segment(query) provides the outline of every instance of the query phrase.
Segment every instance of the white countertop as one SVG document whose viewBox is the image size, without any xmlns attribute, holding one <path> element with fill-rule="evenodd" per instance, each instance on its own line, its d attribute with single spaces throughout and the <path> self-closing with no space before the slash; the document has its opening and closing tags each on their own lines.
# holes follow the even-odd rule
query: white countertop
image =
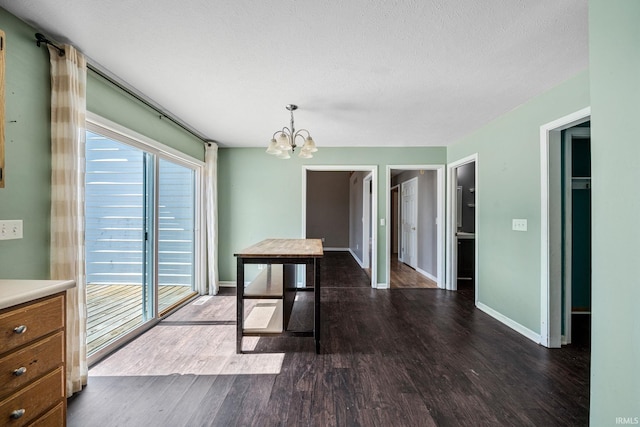
<svg viewBox="0 0 640 427">
<path fill-rule="evenodd" d="M 75 280 L 32 280 L 10 279 L 0 279 L 0 309 L 2 309 L 27 302 L 44 297 L 75 287 Z"/>
</svg>

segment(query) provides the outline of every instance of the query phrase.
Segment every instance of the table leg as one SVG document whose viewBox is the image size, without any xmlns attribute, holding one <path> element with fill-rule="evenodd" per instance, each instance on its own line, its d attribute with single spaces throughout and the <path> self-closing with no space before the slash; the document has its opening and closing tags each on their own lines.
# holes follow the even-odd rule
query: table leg
<svg viewBox="0 0 640 427">
<path fill-rule="evenodd" d="M 244 263 L 242 258 L 237 258 L 237 281 L 236 285 L 237 303 L 237 326 L 236 349 L 236 353 L 238 354 L 242 353 L 243 322 L 244 312 L 244 306 L 243 304 L 244 300 L 243 296 L 244 290 Z"/>
<path fill-rule="evenodd" d="M 316 354 L 320 354 L 320 331 L 321 327 L 320 300 L 320 286 L 320 259 L 315 258 L 313 264 L 315 273 L 314 284 L 314 328 L 315 348 Z"/>
</svg>

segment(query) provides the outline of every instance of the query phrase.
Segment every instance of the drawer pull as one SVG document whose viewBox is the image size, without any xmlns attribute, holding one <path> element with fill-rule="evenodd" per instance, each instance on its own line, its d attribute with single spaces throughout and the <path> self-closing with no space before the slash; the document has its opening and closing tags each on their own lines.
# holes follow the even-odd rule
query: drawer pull
<svg viewBox="0 0 640 427">
<path fill-rule="evenodd" d="M 13 373 L 14 376 L 21 376 L 27 372 L 27 371 L 26 367 L 21 367 L 19 368 L 14 370 Z"/>
<path fill-rule="evenodd" d="M 10 418 L 15 420 L 20 418 L 25 414 L 26 410 L 24 409 L 18 409 L 13 411 L 12 411 L 10 415 Z"/>
<path fill-rule="evenodd" d="M 14 333 L 18 334 L 22 334 L 27 331 L 27 326 L 25 325 L 21 325 L 14 328 Z"/>
</svg>

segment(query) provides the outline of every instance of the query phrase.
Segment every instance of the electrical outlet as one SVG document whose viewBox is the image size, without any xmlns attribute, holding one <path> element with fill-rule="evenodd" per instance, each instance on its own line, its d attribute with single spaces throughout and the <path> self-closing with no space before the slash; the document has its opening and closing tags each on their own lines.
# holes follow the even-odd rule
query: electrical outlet
<svg viewBox="0 0 640 427">
<path fill-rule="evenodd" d="M 512 230 L 515 231 L 519 231 L 526 232 L 527 230 L 527 219 L 512 219 Z"/>
<path fill-rule="evenodd" d="M 23 220 L 0 220 L 0 240 L 21 239 L 23 238 Z"/>
</svg>

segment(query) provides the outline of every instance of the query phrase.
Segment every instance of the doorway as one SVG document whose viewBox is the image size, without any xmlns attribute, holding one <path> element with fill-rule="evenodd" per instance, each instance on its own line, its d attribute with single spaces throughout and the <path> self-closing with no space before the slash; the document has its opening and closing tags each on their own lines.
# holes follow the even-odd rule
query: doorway
<svg viewBox="0 0 640 427">
<path fill-rule="evenodd" d="M 550 123 L 541 126 L 541 175 L 542 181 L 541 204 L 541 233 L 542 247 L 541 270 L 541 344 L 548 347 L 556 347 L 575 342 L 573 333 L 577 332 L 582 341 L 589 339 L 590 317 L 591 254 L 590 161 L 590 133 L 589 129 L 590 109 L 586 108 Z"/>
<path fill-rule="evenodd" d="M 388 165 L 387 170 L 387 210 L 386 217 L 390 220 L 386 227 L 387 237 L 386 251 L 387 259 L 387 282 L 389 288 L 404 287 L 432 288 L 444 287 L 444 219 L 444 165 Z"/>
<path fill-rule="evenodd" d="M 572 344 L 574 335 L 580 341 L 589 340 L 585 333 L 590 330 L 591 310 L 591 166 L 590 143 L 590 121 L 581 124 L 562 131 L 562 166 L 563 172 L 561 180 L 562 196 L 561 224 L 563 237 L 562 260 L 563 279 L 562 284 L 563 313 L 561 329 L 562 333 L 562 345 Z"/>
<path fill-rule="evenodd" d="M 474 154 L 448 165 L 448 243 L 447 249 L 448 263 L 448 278 L 446 287 L 450 290 L 461 290 L 472 292 L 474 296 L 474 303 L 478 303 L 478 287 L 479 283 L 478 276 L 478 213 L 478 155 Z"/>
<path fill-rule="evenodd" d="M 377 253 L 376 249 L 378 216 L 375 209 L 377 205 L 377 167 L 364 165 L 303 165 L 302 202 L 302 238 L 320 238 L 324 237 L 317 234 L 313 224 L 308 223 L 312 218 L 313 201 L 310 197 L 308 183 L 311 176 L 317 172 L 341 172 L 347 175 L 345 183 L 347 194 L 354 195 L 346 201 L 347 220 L 347 246 L 333 247 L 325 241 L 325 251 L 330 250 L 348 251 L 363 269 L 369 271 L 371 288 L 377 288 Z M 328 217 L 320 214 L 321 220 L 326 222 Z M 332 193 L 334 189 L 326 187 L 325 191 Z M 355 186 L 352 192 L 350 186 Z M 335 228 L 331 226 L 324 230 Z M 367 264 L 365 267 L 365 259 L 367 259 Z"/>
</svg>

